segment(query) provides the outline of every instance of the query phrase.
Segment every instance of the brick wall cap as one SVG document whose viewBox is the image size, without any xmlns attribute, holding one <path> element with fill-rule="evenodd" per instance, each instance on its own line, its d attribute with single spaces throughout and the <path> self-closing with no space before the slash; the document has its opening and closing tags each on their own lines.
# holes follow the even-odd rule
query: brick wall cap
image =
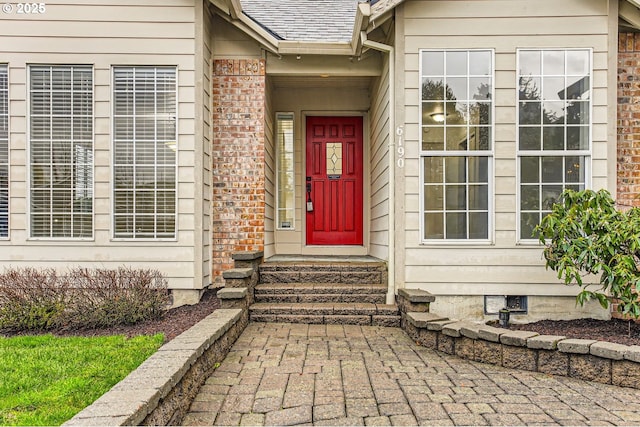
<svg viewBox="0 0 640 427">
<path fill-rule="evenodd" d="M 407 321 L 415 327 L 418 328 L 427 328 L 429 322 L 434 322 L 439 321 L 448 320 L 446 317 L 438 315 L 434 313 L 422 312 L 407 312 L 406 315 Z"/>
<path fill-rule="evenodd" d="M 460 328 L 460 332 L 462 336 L 476 340 L 479 336 L 479 330 L 482 325 L 473 323 L 468 323 L 466 324 Z"/>
<path fill-rule="evenodd" d="M 597 342 L 596 340 L 576 339 L 568 339 L 557 342 L 558 351 L 566 353 L 589 354 L 589 349 L 591 345 Z"/>
<path fill-rule="evenodd" d="M 427 323 L 427 330 L 438 331 L 442 331 L 444 326 L 454 323 L 458 322 L 458 320 L 454 319 L 449 319 L 447 320 L 435 321 Z"/>
<path fill-rule="evenodd" d="M 462 327 L 474 327 L 470 322 L 462 321 L 458 321 L 456 322 L 450 323 L 443 326 L 442 330 L 442 334 L 453 337 L 458 337 L 462 336 L 461 331 Z"/>
<path fill-rule="evenodd" d="M 625 350 L 624 359 L 640 363 L 640 346 L 636 345 L 632 345 L 634 346 L 628 346 L 626 352 Z"/>
<path fill-rule="evenodd" d="M 596 342 L 590 346 L 590 354 L 600 357 L 608 359 L 617 360 L 622 360 L 627 350 L 628 346 L 620 344 L 607 342 Z"/>
<path fill-rule="evenodd" d="M 436 297 L 426 291 L 418 289 L 398 289 L 398 295 L 401 296 L 414 303 L 422 303 L 426 302 L 430 303 L 435 301 Z"/>
<path fill-rule="evenodd" d="M 228 279 L 238 279 L 247 278 L 251 277 L 254 272 L 254 268 L 233 268 L 223 272 L 223 278 Z"/>
<path fill-rule="evenodd" d="M 528 331 L 512 330 L 514 331 L 509 330 L 500 336 L 500 341 L 502 344 L 514 346 L 527 347 L 527 339 L 540 335 L 535 332 Z"/>
<path fill-rule="evenodd" d="M 486 341 L 495 342 L 500 342 L 500 336 L 506 332 L 505 329 L 498 328 L 487 325 L 481 325 L 478 331 L 478 338 Z"/>
<path fill-rule="evenodd" d="M 223 300 L 238 299 L 244 299 L 247 295 L 247 287 L 241 287 L 239 288 L 223 288 L 219 290 L 216 295 L 219 299 Z"/>
<path fill-rule="evenodd" d="M 233 260 L 244 261 L 256 260 L 264 257 L 264 251 L 258 250 L 256 251 L 243 251 L 233 252 L 231 255 Z"/>
<path fill-rule="evenodd" d="M 546 335 L 537 335 L 539 336 L 532 337 L 527 340 L 527 347 L 531 349 L 556 350 L 558 342 L 566 339 L 566 336 Z"/>
</svg>

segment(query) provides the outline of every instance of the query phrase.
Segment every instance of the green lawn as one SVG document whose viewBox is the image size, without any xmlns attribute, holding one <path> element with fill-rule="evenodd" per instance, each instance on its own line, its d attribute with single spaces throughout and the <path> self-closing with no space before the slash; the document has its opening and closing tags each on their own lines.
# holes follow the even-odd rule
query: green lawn
<svg viewBox="0 0 640 427">
<path fill-rule="evenodd" d="M 59 425 L 90 404 L 139 365 L 162 345 L 163 335 L 159 334 L 154 336 L 141 336 L 130 339 L 120 336 L 96 337 L 54 337 L 50 335 L 0 338 L 0 425 Z"/>
</svg>

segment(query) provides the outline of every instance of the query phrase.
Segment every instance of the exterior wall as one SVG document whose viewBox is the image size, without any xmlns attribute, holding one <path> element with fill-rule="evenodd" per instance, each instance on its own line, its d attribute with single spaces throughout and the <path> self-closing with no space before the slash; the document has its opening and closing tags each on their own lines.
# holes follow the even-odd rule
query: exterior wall
<svg viewBox="0 0 640 427">
<path fill-rule="evenodd" d="M 201 193 L 202 179 L 196 178 L 194 166 L 202 156 L 201 146 L 194 136 L 202 134 L 202 127 L 196 120 L 195 96 L 202 88 L 201 76 L 196 77 L 196 50 L 201 49 L 196 39 L 196 8 L 193 0 L 128 1 L 122 0 L 105 0 L 73 3 L 55 0 L 46 3 L 46 13 L 39 15 L 28 15 L 1 14 L 0 62 L 8 64 L 10 85 L 10 239 L 0 241 L 0 258 L 3 266 L 31 266 L 63 268 L 74 266 L 116 267 L 124 264 L 134 267 L 158 269 L 169 277 L 169 287 L 179 289 L 200 289 L 207 280 L 199 276 L 202 257 L 195 248 L 202 232 L 202 206 L 193 202 Z M 178 226 L 177 239 L 169 241 L 133 241 L 112 239 L 112 229 L 111 70 L 113 65 L 165 65 L 178 66 Z M 94 238 L 89 241 L 29 239 L 28 206 L 28 171 L 27 68 L 28 64 L 91 64 L 94 72 Z"/>
<path fill-rule="evenodd" d="M 370 183 L 371 188 L 370 225 L 370 245 L 369 254 L 380 259 L 388 259 L 388 242 L 389 234 L 388 230 L 389 198 L 388 179 L 389 169 L 389 119 L 389 62 L 388 55 L 385 55 L 384 66 L 381 77 L 375 79 L 373 84 L 370 117 L 371 160 Z"/>
<path fill-rule="evenodd" d="M 607 188 L 613 160 L 608 157 L 609 137 L 615 130 L 607 87 L 615 70 L 608 58 L 609 38 L 617 32 L 615 20 L 610 18 L 609 2 L 602 0 L 569 0 L 559 3 L 553 0 L 523 1 L 413 1 L 406 2 L 397 9 L 397 55 L 405 74 L 398 75 L 404 86 L 404 98 L 398 123 L 405 125 L 406 165 L 402 173 L 405 184 L 397 193 L 406 195 L 401 203 L 404 210 L 404 251 L 398 255 L 404 264 L 400 286 L 425 289 L 437 295 L 457 296 L 478 295 L 574 296 L 578 289 L 561 285 L 553 272 L 545 270 L 540 245 L 517 244 L 516 227 L 517 187 L 516 176 L 516 49 L 521 48 L 593 48 L 592 141 L 592 188 Z M 481 245 L 449 244 L 421 245 L 419 201 L 421 195 L 419 141 L 420 92 L 419 87 L 419 50 L 426 48 L 490 48 L 495 50 L 495 86 L 494 215 L 494 229 L 491 244 Z M 477 298 L 462 298 L 460 311 L 473 310 L 481 318 Z"/>
<path fill-rule="evenodd" d="M 305 212 L 304 208 L 305 146 L 305 115 L 362 115 L 369 110 L 369 91 L 367 87 L 350 87 L 345 85 L 333 86 L 328 84 L 309 81 L 306 87 L 275 87 L 273 95 L 273 112 L 294 112 L 295 188 L 296 195 L 295 218 L 295 230 L 277 230 L 275 234 L 276 238 L 275 247 L 277 254 L 314 254 L 321 255 L 329 253 L 336 255 L 363 255 L 368 253 L 368 237 L 365 237 L 364 247 L 338 247 L 306 246 L 306 237 L 304 219 Z M 365 129 L 364 142 L 364 172 L 365 178 L 369 173 L 369 159 L 368 136 Z M 365 213 L 368 208 L 369 191 L 364 192 Z M 364 215 L 365 236 L 367 236 L 368 215 Z M 368 179 L 365 179 L 365 190 L 369 187 Z M 368 122 L 365 117 L 364 127 L 366 130 Z"/>
<path fill-rule="evenodd" d="M 231 256 L 233 251 L 264 250 L 265 213 L 265 61 L 260 59 L 215 59 L 214 64 L 213 81 L 213 121 L 214 125 L 212 150 L 213 172 L 213 228 L 213 283 L 222 284 L 222 271 L 233 267 Z"/>
<path fill-rule="evenodd" d="M 275 173 L 276 167 L 275 128 L 275 113 L 272 108 L 273 102 L 273 86 L 267 78 L 266 92 L 265 113 L 265 236 L 264 257 L 267 258 L 275 254 L 275 214 L 276 177 Z"/>
<path fill-rule="evenodd" d="M 617 180 L 617 204 L 625 207 L 634 206 L 640 206 L 640 124 L 637 119 L 640 115 L 640 106 L 636 103 L 640 93 L 640 87 L 636 82 L 640 73 L 640 33 L 621 33 L 619 37 L 618 56 L 618 123 L 617 157 L 618 161 Z"/>
</svg>

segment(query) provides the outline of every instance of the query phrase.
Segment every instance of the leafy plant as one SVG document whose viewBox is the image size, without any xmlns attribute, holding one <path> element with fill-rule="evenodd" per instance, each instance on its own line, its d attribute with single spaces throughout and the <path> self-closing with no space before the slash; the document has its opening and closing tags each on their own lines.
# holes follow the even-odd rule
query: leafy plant
<svg viewBox="0 0 640 427">
<path fill-rule="evenodd" d="M 545 246 L 544 253 L 547 267 L 557 272 L 558 278 L 563 280 L 565 284 L 577 284 L 583 289 L 577 296 L 577 302 L 581 305 L 592 299 L 596 299 L 603 308 L 608 308 L 610 303 L 614 301 L 618 303 L 617 308 L 622 314 L 638 319 L 640 315 L 640 304 L 638 290 L 640 275 L 638 264 L 640 260 L 640 209 L 634 208 L 624 212 L 616 209 L 614 201 L 607 190 L 585 190 L 581 191 L 565 190 L 562 194 L 561 200 L 553 206 L 552 212 L 535 228 L 534 233 Z"/>
</svg>

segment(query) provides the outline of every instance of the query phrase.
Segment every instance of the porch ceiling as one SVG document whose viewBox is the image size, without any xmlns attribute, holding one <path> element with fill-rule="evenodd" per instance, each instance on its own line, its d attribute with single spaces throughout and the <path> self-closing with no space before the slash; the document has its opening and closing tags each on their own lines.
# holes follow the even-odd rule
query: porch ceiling
<svg viewBox="0 0 640 427">
<path fill-rule="evenodd" d="M 332 88 L 339 87 L 360 88 L 365 89 L 370 87 L 372 77 L 358 76 L 351 77 L 349 76 L 323 77 L 317 76 L 273 76 L 269 78 L 276 89 L 308 88 Z"/>
</svg>

